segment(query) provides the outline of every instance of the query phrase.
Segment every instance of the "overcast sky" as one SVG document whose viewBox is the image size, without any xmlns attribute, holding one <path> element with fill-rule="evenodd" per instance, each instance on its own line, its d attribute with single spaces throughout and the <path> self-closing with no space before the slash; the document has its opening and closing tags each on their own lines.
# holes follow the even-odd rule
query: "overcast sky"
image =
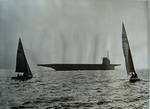
<svg viewBox="0 0 150 109">
<path fill-rule="evenodd" d="M 15 68 L 16 53 L 18 41 L 19 36 L 21 36 L 23 44 L 27 57 L 30 56 L 29 61 L 34 61 L 34 63 L 101 63 L 101 57 L 106 56 L 106 52 L 109 51 L 110 53 L 110 58 L 112 63 L 121 63 L 123 68 L 125 68 L 124 64 L 124 60 L 122 48 L 121 43 L 121 39 L 122 21 L 124 22 L 131 48 L 134 62 L 136 68 L 146 68 L 148 61 L 148 40 L 147 42 L 148 34 L 148 5 L 146 0 L 0 0 L 0 67 L 5 68 L 3 67 L 9 68 L 7 67 Z"/>
</svg>

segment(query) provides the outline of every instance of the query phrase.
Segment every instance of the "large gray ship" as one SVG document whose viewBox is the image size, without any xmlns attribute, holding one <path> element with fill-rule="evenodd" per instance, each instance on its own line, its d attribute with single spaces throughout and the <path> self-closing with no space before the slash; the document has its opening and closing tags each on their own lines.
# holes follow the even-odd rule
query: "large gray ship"
<svg viewBox="0 0 150 109">
<path fill-rule="evenodd" d="M 38 64 L 38 66 L 49 67 L 55 69 L 57 71 L 65 71 L 80 70 L 114 70 L 115 68 L 115 66 L 120 66 L 120 64 L 112 64 L 110 63 L 110 59 L 107 57 L 103 57 L 102 62 L 102 64 L 69 64 L 71 63 L 65 64 L 66 63 L 62 64 Z"/>
</svg>

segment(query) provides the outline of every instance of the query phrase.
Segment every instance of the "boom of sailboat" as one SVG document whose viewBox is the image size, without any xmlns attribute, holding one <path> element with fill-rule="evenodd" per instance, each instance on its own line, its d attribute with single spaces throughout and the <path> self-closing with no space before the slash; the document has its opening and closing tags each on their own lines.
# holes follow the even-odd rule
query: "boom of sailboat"
<svg viewBox="0 0 150 109">
<path fill-rule="evenodd" d="M 14 70 L 18 73 L 16 77 L 12 77 L 12 79 L 19 80 L 24 80 L 22 81 L 30 79 L 34 76 L 33 75 L 31 71 L 25 55 L 25 54 L 22 43 L 21 38 L 19 38 L 18 49 L 17 48 L 16 64 L 16 70 Z M 125 27 L 123 22 L 122 25 L 122 47 L 125 60 L 125 63 L 127 74 L 128 75 L 130 76 L 129 81 L 131 82 L 135 82 L 141 80 L 138 77 L 138 76 L 135 70 L 132 58 L 132 56 L 130 48 L 129 43 L 126 32 Z M 84 70 L 86 70 L 85 68 Z"/>
</svg>

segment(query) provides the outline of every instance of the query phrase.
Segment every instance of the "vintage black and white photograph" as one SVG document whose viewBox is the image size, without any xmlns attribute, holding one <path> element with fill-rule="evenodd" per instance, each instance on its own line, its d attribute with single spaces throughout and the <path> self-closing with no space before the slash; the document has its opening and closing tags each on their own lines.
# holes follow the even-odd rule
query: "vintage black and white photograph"
<svg viewBox="0 0 150 109">
<path fill-rule="evenodd" d="M 150 107 L 149 99 L 150 81 L 149 77 L 150 69 L 149 71 L 150 60 L 149 56 L 150 52 L 149 36 L 150 32 L 150 0 L 0 0 L 0 109 L 149 109 Z"/>
</svg>

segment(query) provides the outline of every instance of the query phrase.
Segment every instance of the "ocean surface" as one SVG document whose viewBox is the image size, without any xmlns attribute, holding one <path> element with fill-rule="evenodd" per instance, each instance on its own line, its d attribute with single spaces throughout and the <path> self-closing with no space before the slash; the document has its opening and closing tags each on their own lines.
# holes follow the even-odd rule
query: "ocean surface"
<svg viewBox="0 0 150 109">
<path fill-rule="evenodd" d="M 137 72 L 142 81 L 137 82 L 135 83 L 131 83 L 128 81 L 126 72 L 122 70 L 106 71 L 55 71 L 46 69 L 38 70 L 33 71 L 34 78 L 30 80 L 26 81 L 19 81 L 11 80 L 11 77 L 15 75 L 14 70 L 1 69 L 0 72 L 0 109 L 149 109 L 149 70 L 138 70 Z"/>
</svg>

